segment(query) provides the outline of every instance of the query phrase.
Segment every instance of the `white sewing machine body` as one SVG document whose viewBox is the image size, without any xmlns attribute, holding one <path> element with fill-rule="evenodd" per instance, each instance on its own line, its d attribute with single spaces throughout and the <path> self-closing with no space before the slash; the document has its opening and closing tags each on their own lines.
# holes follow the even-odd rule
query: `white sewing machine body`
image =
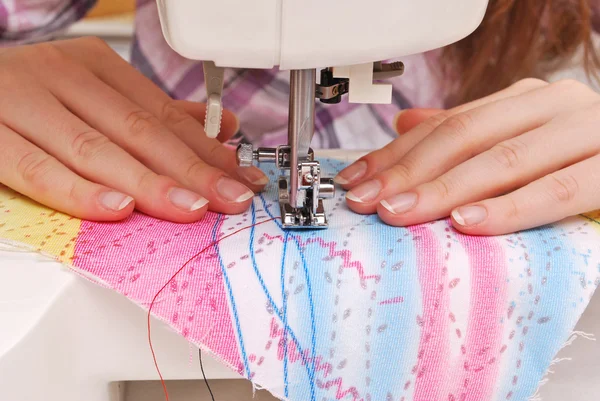
<svg viewBox="0 0 600 401">
<path fill-rule="evenodd" d="M 405 66 L 400 62 L 384 64 L 382 61 L 439 48 L 460 40 L 474 31 L 481 22 L 487 8 L 488 0 L 457 0 L 451 1 L 429 0 L 266 0 L 258 1 L 236 0 L 157 0 L 163 33 L 167 41 L 174 50 L 185 57 L 203 61 L 208 104 L 205 121 L 205 133 L 213 139 L 219 134 L 222 112 L 222 93 L 225 67 L 290 70 L 290 96 L 288 142 L 276 148 L 254 150 L 250 144 L 242 144 L 238 149 L 238 164 L 246 168 L 255 162 L 275 162 L 282 173 L 278 180 L 282 225 L 287 228 L 326 228 L 328 224 L 322 200 L 335 196 L 335 186 L 332 179 L 321 177 L 320 165 L 310 147 L 314 131 L 315 98 L 326 104 L 337 104 L 346 93 L 352 103 L 389 104 L 392 100 L 392 86 L 376 82 L 402 75 Z M 322 67 L 319 84 L 315 71 Z"/>
<path fill-rule="evenodd" d="M 397 58 L 442 47 L 462 39 L 474 31 L 481 24 L 489 0 L 326 0 L 262 0 L 258 1 L 238 0 L 158 0 L 159 10 L 164 36 L 174 50 L 189 59 L 214 61 L 217 66 L 226 67 L 268 69 L 277 66 L 284 70 L 294 70 L 355 65 Z"/>
<path fill-rule="evenodd" d="M 402 75 L 405 66 L 400 62 L 384 64 L 382 61 L 431 50 L 456 42 L 473 32 L 481 22 L 487 8 L 488 0 L 455 0 L 451 2 L 436 0 L 266 0 L 258 1 L 236 0 L 157 0 L 163 33 L 170 46 L 184 57 L 203 61 L 208 104 L 205 121 L 205 133 L 214 139 L 220 131 L 224 67 L 290 70 L 290 95 L 288 143 L 275 148 L 254 150 L 250 144 L 241 144 L 238 150 L 238 165 L 247 167 L 256 162 L 275 162 L 282 173 L 278 181 L 282 224 L 287 228 L 326 228 L 328 224 L 322 200 L 335 196 L 335 186 L 332 179 L 321 177 L 320 165 L 310 147 L 314 131 L 315 98 L 327 104 L 339 103 L 343 95 L 348 94 L 349 101 L 355 103 L 392 103 L 392 85 L 374 82 Z M 319 84 L 316 71 L 322 67 Z"/>
</svg>

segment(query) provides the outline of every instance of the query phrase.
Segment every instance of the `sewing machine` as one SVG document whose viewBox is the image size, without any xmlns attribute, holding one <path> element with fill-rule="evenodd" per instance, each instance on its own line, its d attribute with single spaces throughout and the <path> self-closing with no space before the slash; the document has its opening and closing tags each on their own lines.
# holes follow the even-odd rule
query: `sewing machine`
<svg viewBox="0 0 600 401">
<path fill-rule="evenodd" d="M 373 62 L 428 50 L 458 40 L 475 28 L 484 12 L 487 0 L 375 0 L 358 2 L 335 0 L 266 0 L 251 2 L 239 0 L 159 0 L 164 33 L 175 50 L 192 59 L 207 60 L 208 92 L 207 135 L 218 134 L 221 109 L 220 95 L 222 67 L 273 68 L 291 69 L 290 136 L 288 144 L 271 151 L 240 149 L 240 162 L 288 159 L 294 163 L 281 165 L 283 172 L 297 177 L 306 165 L 319 172 L 309 147 L 313 132 L 312 114 L 315 98 L 336 103 L 346 91 L 350 101 L 373 103 L 390 101 L 390 85 L 372 82 L 401 72 L 400 65 Z M 133 399 L 123 386 L 158 379 L 146 341 L 146 313 L 119 294 L 88 282 L 63 268 L 61 264 L 40 254 L 5 245 L 0 248 L 0 401 L 120 401 Z M 570 398 L 595 401 L 600 388 L 596 375 L 600 349 L 581 340 L 564 355 L 574 358 L 573 364 L 558 364 L 549 383 L 542 388 L 542 399 L 549 401 Z M 164 377 L 169 380 L 183 381 L 203 378 L 196 358 L 197 350 L 163 323 L 152 319 L 154 344 Z M 323 194 L 320 175 L 304 187 L 287 177 L 281 196 L 284 211 L 291 210 L 289 225 L 318 226 L 320 222 L 311 202 Z M 596 334 L 600 333 L 600 297 L 596 296 L 577 329 Z M 208 355 L 204 361 L 208 379 L 232 379 L 240 377 Z M 361 156 L 363 152 L 315 150 L 316 155 L 350 162 Z M 325 70 L 317 85 L 315 74 L 320 65 L 333 67 Z M 190 399 L 199 399 L 203 384 L 198 382 Z M 234 399 L 226 394 L 217 393 L 217 399 Z M 311 195 L 298 198 L 298 192 Z"/>
<path fill-rule="evenodd" d="M 333 179 L 322 176 L 320 166 L 310 146 L 314 131 L 315 98 L 327 104 L 340 103 L 344 94 L 352 103 L 392 103 L 392 85 L 378 82 L 400 76 L 405 69 L 401 62 L 381 62 L 446 46 L 469 35 L 481 23 L 489 0 L 457 0 L 451 1 L 429 0 L 266 0 L 258 1 L 236 0 L 158 0 L 159 10 L 164 37 L 173 49 L 188 59 L 203 60 L 207 93 L 206 135 L 213 138 L 218 135 L 221 121 L 224 67 L 290 70 L 290 89 L 288 143 L 274 149 L 268 148 L 253 149 L 252 145 L 240 144 L 237 154 L 239 166 L 249 166 L 256 162 L 274 162 L 282 172 L 279 182 L 279 198 L 283 226 L 290 228 L 322 228 L 328 226 L 322 199 L 333 197 L 335 193 Z M 317 69 L 320 77 L 317 83 Z"/>
</svg>

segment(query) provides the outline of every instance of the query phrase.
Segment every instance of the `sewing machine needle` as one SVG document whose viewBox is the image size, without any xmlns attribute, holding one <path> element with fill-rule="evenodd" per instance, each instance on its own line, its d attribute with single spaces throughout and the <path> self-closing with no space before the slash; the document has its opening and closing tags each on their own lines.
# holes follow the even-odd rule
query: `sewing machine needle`
<svg viewBox="0 0 600 401">
<path fill-rule="evenodd" d="M 288 141 L 290 148 L 290 204 L 293 207 L 301 207 L 298 197 L 299 180 L 298 171 L 299 160 L 307 158 L 314 131 L 315 115 L 315 98 L 316 70 L 292 70 L 290 76 L 290 93 L 289 116 Z"/>
</svg>

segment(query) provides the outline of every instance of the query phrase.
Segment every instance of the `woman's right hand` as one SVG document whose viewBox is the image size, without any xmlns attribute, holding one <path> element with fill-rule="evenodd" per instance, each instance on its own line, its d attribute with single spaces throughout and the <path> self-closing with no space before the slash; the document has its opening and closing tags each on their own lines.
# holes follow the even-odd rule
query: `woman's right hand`
<svg viewBox="0 0 600 401">
<path fill-rule="evenodd" d="M 254 191 L 260 191 L 268 181 L 267 177 L 256 167 L 243 168 L 237 167 L 234 150 L 221 144 L 238 130 L 238 122 L 233 114 L 225 111 L 219 140 L 207 138 L 202 124 L 205 105 L 173 100 L 97 38 L 85 38 L 0 49 L 0 183 L 54 209 L 85 219 L 100 221 L 118 221 L 131 214 L 134 208 L 157 218 L 184 223 L 198 220 L 209 210 L 230 214 L 241 213 L 249 207 Z"/>
</svg>

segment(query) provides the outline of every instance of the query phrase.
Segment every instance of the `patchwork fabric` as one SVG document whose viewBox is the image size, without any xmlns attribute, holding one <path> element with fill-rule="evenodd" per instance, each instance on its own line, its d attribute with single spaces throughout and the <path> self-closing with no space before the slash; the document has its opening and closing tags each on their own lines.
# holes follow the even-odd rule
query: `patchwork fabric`
<svg viewBox="0 0 600 401">
<path fill-rule="evenodd" d="M 239 216 L 208 215 L 202 222 L 184 225 L 168 223 L 138 213 L 121 223 L 98 223 L 78 220 L 47 209 L 5 188 L 0 189 L 0 240 L 25 244 L 46 253 L 119 292 L 146 310 L 159 290 L 168 283 L 152 307 L 153 314 L 189 340 L 253 382 L 282 399 L 297 401 L 347 400 L 358 401 L 457 401 L 528 400 L 534 393 L 559 349 L 565 344 L 600 281 L 600 225 L 597 214 L 575 217 L 554 225 L 500 237 L 471 237 L 456 232 L 446 220 L 407 228 L 395 228 L 382 224 L 377 217 L 356 215 L 346 208 L 342 193 L 326 202 L 331 227 L 323 231 L 284 231 L 277 219 L 243 231 L 214 244 L 218 239 L 240 229 L 279 216 L 275 185 L 277 172 L 266 168 L 272 183 L 266 192 L 255 198 L 251 211 Z M 340 170 L 343 164 L 327 160 L 322 165 L 331 175 Z M 173 280 L 168 280 L 191 259 Z M 205 247 L 209 250 L 193 258 Z"/>
</svg>

